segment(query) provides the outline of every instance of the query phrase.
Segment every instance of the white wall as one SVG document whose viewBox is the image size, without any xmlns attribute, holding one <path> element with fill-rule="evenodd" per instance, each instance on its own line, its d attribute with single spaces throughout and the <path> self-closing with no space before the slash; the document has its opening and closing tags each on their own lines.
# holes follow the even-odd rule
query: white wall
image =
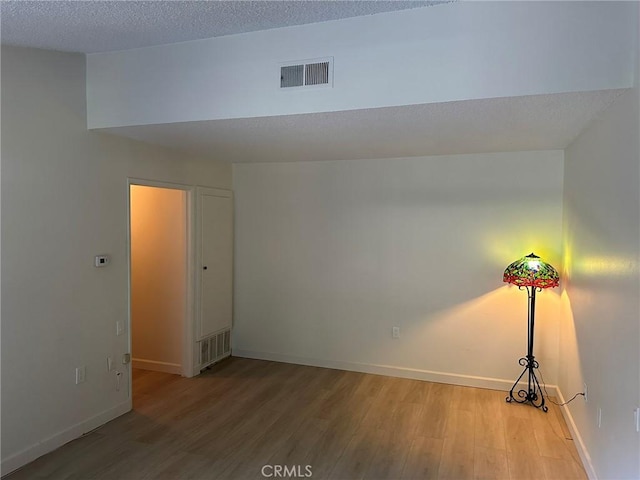
<svg viewBox="0 0 640 480">
<path fill-rule="evenodd" d="M 602 479 L 640 479 L 640 436 L 635 430 L 633 410 L 640 406 L 640 178 L 639 115 L 640 91 L 637 87 L 621 97 L 566 150 L 564 180 L 564 225 L 565 289 L 563 296 L 565 315 L 561 328 L 559 385 L 566 398 L 582 390 L 584 381 L 588 387 L 588 404 L 581 400 L 571 403 L 568 408 L 587 455 L 587 464 L 592 475 Z M 602 408 L 601 429 L 596 426 L 597 408 Z"/>
<path fill-rule="evenodd" d="M 187 306 L 187 193 L 183 190 L 136 185 L 132 185 L 130 191 L 131 220 L 131 322 L 133 367 L 179 374 L 182 370 L 184 326 Z"/>
<path fill-rule="evenodd" d="M 230 166 L 203 159 L 187 157 L 176 152 L 86 130 L 85 109 L 85 58 L 81 55 L 2 47 L 2 362 L 2 468 L 5 473 L 126 410 L 129 405 L 126 376 L 119 392 L 115 388 L 115 376 L 106 372 L 106 356 L 117 358 L 127 351 L 127 335 L 115 336 L 115 321 L 128 321 L 127 218 L 128 176 L 186 184 L 200 184 L 222 188 L 230 188 Z M 110 267 L 98 269 L 93 266 L 93 256 L 108 253 L 112 259 Z M 86 365 L 86 383 L 75 386 L 75 366 Z"/>
<path fill-rule="evenodd" d="M 502 271 L 511 262 L 533 251 L 559 267 L 561 258 L 561 216 L 563 151 L 544 151 L 393 159 L 233 165 L 233 176 L 236 213 L 234 336 L 234 355 L 274 359 L 508 389 L 521 370 L 516 361 L 526 353 L 527 294 L 502 283 Z M 538 299 L 536 353 L 548 383 L 556 382 L 558 334 L 559 295 L 546 290 Z M 401 327 L 401 340 L 392 340 L 392 326 Z"/>
<path fill-rule="evenodd" d="M 476 99 L 631 87 L 633 82 L 632 67 L 634 2 L 456 2 L 431 7 L 154 47 L 88 55 L 88 127 L 93 128 L 337 111 Z M 282 62 L 311 59 L 334 56 L 334 88 L 279 91 L 280 66 Z"/>
</svg>

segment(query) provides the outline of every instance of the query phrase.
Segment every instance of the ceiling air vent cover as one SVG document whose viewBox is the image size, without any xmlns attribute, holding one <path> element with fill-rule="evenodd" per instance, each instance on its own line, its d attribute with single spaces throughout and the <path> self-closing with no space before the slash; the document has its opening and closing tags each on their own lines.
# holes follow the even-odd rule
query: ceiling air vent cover
<svg viewBox="0 0 640 480">
<path fill-rule="evenodd" d="M 280 88 L 319 86 L 332 86 L 333 72 L 333 58 L 319 59 L 306 61 L 290 62 L 281 65 L 280 70 Z"/>
</svg>

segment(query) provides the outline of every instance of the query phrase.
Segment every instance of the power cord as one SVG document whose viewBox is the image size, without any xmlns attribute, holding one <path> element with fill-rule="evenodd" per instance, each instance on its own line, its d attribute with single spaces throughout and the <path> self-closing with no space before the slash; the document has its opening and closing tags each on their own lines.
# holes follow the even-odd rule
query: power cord
<svg viewBox="0 0 640 480">
<path fill-rule="evenodd" d="M 582 392 L 576 393 L 572 398 L 567 401 L 563 403 L 558 403 L 551 399 L 546 389 L 546 384 L 543 377 L 542 372 L 538 369 L 542 383 L 542 388 L 543 388 L 548 401 L 560 407 L 565 406 L 576 398 L 581 395 L 584 397 L 586 393 Z M 554 427 L 554 434 L 560 438 L 564 438 L 566 440 L 573 440 L 570 432 L 563 433 L 566 431 L 561 427 L 561 431 L 559 434 Z"/>
<path fill-rule="evenodd" d="M 538 367 L 538 371 L 540 375 L 540 377 L 542 381 L 542 385 L 543 389 L 548 401 L 558 406 L 562 406 L 566 405 L 571 402 L 576 398 L 579 396 L 585 396 L 585 393 L 583 392 L 576 393 L 572 398 L 568 400 L 563 403 L 558 403 L 551 399 L 546 389 L 546 385 L 541 371 Z"/>
</svg>

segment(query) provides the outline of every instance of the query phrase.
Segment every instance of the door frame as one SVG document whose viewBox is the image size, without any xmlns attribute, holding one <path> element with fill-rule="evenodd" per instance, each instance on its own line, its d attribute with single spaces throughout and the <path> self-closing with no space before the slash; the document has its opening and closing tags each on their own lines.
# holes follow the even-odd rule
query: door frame
<svg viewBox="0 0 640 480">
<path fill-rule="evenodd" d="M 185 306 L 182 341 L 182 361 L 181 376 L 189 378 L 196 374 L 194 370 L 195 328 L 195 260 L 195 242 L 196 238 L 195 231 L 196 222 L 195 201 L 196 186 L 131 177 L 127 177 L 127 251 L 128 285 L 127 293 L 128 301 L 128 324 L 126 329 L 128 337 L 128 351 L 132 353 L 132 334 L 131 287 L 132 283 L 131 268 L 131 186 L 142 186 L 180 190 L 186 192 L 186 277 Z M 129 394 L 132 399 L 132 386 L 131 363 L 129 373 Z"/>
</svg>

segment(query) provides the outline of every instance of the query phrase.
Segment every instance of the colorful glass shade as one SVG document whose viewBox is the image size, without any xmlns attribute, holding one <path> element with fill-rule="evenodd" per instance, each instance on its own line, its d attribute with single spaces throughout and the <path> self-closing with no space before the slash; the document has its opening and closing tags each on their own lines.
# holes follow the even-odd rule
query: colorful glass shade
<svg viewBox="0 0 640 480">
<path fill-rule="evenodd" d="M 505 269 L 503 279 L 504 282 L 523 287 L 552 288 L 559 285 L 559 276 L 554 267 L 541 260 L 536 254 L 532 253 L 512 263 Z"/>
</svg>

